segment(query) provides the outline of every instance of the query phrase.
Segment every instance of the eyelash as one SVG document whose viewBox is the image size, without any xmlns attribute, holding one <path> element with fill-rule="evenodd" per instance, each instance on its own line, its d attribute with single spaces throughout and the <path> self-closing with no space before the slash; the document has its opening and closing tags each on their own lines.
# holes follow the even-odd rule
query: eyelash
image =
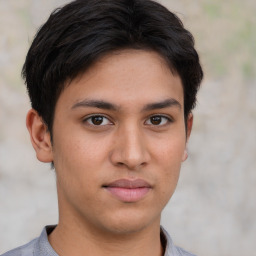
<svg viewBox="0 0 256 256">
<path fill-rule="evenodd" d="M 109 118 L 103 115 L 91 115 L 93 116 L 86 117 L 83 121 L 83 123 L 86 123 L 91 126 L 97 127 L 108 125 L 113 125 L 113 122 L 110 121 Z M 154 127 L 158 127 L 157 126 L 161 127 L 173 122 L 172 118 L 171 118 L 167 116 L 158 114 L 159 115 L 153 115 L 148 118 L 145 122 L 145 123 L 149 120 L 153 121 L 150 119 L 158 117 L 161 118 L 161 122 L 164 120 L 162 119 L 166 119 L 166 120 L 165 124 L 148 124 Z M 100 123 L 99 125 L 93 124 L 92 119 L 93 118 L 98 118 L 107 119 L 109 123 L 108 124 L 104 124 Z M 91 120 L 91 122 L 88 121 Z"/>
<path fill-rule="evenodd" d="M 90 124 L 88 120 L 89 120 L 93 118 L 100 118 L 102 117 L 103 119 L 107 119 L 110 124 L 114 124 L 109 120 L 109 118 L 103 115 L 92 115 L 88 117 L 83 120 L 83 123 L 89 123 L 89 125 L 97 127 L 98 126 L 104 126 L 100 124 L 101 125 L 96 125 L 92 123 L 92 120 Z M 105 124 L 103 125 L 108 125 L 106 124 Z"/>
<path fill-rule="evenodd" d="M 164 118 L 166 120 L 165 124 L 156 125 L 152 124 L 149 125 L 156 126 L 161 126 L 161 127 L 171 123 L 174 121 L 169 117 L 165 115 L 163 115 L 157 114 L 159 115 L 154 115 L 150 116 L 147 120 L 151 120 L 152 122 L 151 118 L 157 118 L 155 117 L 160 118 L 161 118 L 161 122 L 162 122 Z"/>
</svg>

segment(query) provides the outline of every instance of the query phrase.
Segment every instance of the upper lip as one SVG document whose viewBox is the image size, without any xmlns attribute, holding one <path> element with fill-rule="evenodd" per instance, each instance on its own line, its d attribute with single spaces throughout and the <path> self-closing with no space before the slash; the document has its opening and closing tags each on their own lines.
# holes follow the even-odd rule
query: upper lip
<svg viewBox="0 0 256 256">
<path fill-rule="evenodd" d="M 142 179 L 137 179 L 133 180 L 129 179 L 117 179 L 119 180 L 115 180 L 115 181 L 108 184 L 104 185 L 104 187 L 112 187 L 127 188 L 131 189 L 136 188 L 150 188 L 152 187 L 149 183 Z"/>
</svg>

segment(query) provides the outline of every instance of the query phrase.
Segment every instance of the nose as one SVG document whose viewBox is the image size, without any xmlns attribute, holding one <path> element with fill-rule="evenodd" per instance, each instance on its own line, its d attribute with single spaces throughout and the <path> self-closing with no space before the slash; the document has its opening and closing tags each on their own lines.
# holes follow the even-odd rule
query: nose
<svg viewBox="0 0 256 256">
<path fill-rule="evenodd" d="M 115 136 L 114 140 L 115 140 L 113 149 L 110 155 L 110 159 L 113 165 L 118 166 L 124 166 L 130 170 L 137 170 L 141 167 L 147 165 L 150 159 L 150 155 L 147 146 L 147 142 L 139 128 L 134 127 L 132 128 L 127 128 L 120 130 L 118 134 Z"/>
</svg>

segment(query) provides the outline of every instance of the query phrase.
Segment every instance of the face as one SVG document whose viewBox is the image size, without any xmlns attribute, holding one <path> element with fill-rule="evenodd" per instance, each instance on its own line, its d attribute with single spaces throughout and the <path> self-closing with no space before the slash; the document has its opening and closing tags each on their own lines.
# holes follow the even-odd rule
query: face
<svg viewBox="0 0 256 256">
<path fill-rule="evenodd" d="M 53 129 L 53 143 L 50 157 L 54 162 L 56 171 L 60 213 L 60 221 L 69 223 L 76 222 L 100 230 L 119 233 L 131 232 L 154 225 L 159 225 L 161 212 L 174 192 L 179 176 L 181 164 L 185 158 L 186 136 L 184 117 L 183 91 L 181 80 L 178 75 L 173 75 L 165 62 L 157 53 L 139 50 L 127 50 L 111 54 L 101 59 L 85 73 L 70 83 L 64 90 L 57 101 Z M 192 122 L 191 116 L 188 122 Z"/>
</svg>

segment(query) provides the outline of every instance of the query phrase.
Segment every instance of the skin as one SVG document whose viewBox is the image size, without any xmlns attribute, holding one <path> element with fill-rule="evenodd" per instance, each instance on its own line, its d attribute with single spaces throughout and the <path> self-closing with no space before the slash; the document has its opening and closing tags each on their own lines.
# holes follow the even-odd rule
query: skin
<svg viewBox="0 0 256 256">
<path fill-rule="evenodd" d="M 187 158 L 186 145 L 192 126 L 193 118 L 191 113 L 188 118 L 186 132 L 184 117 L 183 90 L 180 77 L 172 73 L 164 60 L 156 52 L 139 50 L 125 50 L 105 56 L 84 73 L 69 83 L 60 96 L 56 104 L 52 143 L 47 128 L 35 110 L 30 110 L 27 116 L 27 125 L 38 159 L 43 162 L 53 162 L 56 170 L 59 207 L 59 224 L 49 236 L 50 243 L 59 255 L 92 255 L 140 255 L 159 256 L 163 254 L 160 239 L 160 222 L 161 212 L 173 194 L 178 181 L 181 164 Z M 119 179 L 133 180 L 142 179 L 148 183 L 150 187 L 145 195 L 133 202 L 128 202 L 113 195 L 103 186 Z M 99 104 L 99 101 L 111 104 L 115 109 L 109 109 L 109 105 Z"/>
</svg>

